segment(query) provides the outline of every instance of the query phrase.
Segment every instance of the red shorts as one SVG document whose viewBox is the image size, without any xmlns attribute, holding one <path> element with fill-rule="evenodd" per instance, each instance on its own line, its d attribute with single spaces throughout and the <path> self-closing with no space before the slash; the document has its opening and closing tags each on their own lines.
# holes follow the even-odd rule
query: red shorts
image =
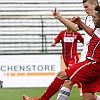
<svg viewBox="0 0 100 100">
<path fill-rule="evenodd" d="M 66 67 L 69 67 L 73 65 L 74 64 L 78 63 L 79 59 L 78 55 L 74 56 L 72 58 L 68 57 L 67 56 L 66 60 L 64 60 Z"/>
<path fill-rule="evenodd" d="M 85 61 L 77 63 L 78 64 L 75 64 L 69 68 L 65 69 L 66 72 L 68 76 L 72 82 L 81 82 L 82 84 L 82 89 L 83 93 L 86 93 L 91 92 L 89 93 L 94 92 L 100 92 L 100 63 L 95 62 L 90 60 L 85 60 Z"/>
</svg>

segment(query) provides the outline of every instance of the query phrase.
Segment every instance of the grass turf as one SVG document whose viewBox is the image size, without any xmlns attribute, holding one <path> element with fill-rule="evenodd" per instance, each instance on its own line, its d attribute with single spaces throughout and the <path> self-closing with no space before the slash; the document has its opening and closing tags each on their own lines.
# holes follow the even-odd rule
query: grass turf
<svg viewBox="0 0 100 100">
<path fill-rule="evenodd" d="M 0 100 L 2 99 L 3 100 L 23 100 L 22 97 L 23 94 L 25 94 L 31 97 L 33 97 L 35 95 L 39 97 L 40 97 L 45 90 L 47 88 L 0 88 Z M 71 94 L 69 98 L 69 100 L 81 100 L 82 97 L 79 96 L 79 92 L 77 87 L 73 87 Z M 57 95 L 58 94 L 54 95 L 51 99 L 52 100 L 56 100 Z"/>
</svg>

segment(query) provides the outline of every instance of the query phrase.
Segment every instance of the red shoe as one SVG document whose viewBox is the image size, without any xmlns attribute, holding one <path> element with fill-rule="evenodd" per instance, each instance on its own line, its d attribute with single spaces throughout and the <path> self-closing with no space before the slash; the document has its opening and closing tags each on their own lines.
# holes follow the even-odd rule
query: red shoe
<svg viewBox="0 0 100 100">
<path fill-rule="evenodd" d="M 25 95 L 21 96 L 23 97 L 23 100 L 37 100 L 39 99 L 35 96 L 34 98 L 31 98 Z"/>
</svg>

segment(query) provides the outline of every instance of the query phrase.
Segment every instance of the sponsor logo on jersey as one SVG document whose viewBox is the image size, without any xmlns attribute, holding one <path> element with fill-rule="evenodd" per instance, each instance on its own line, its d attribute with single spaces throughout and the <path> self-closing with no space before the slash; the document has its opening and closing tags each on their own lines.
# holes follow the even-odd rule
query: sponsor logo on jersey
<svg viewBox="0 0 100 100">
<path fill-rule="evenodd" d="M 64 37 L 64 42 L 74 42 L 74 38 L 72 37 Z"/>
</svg>

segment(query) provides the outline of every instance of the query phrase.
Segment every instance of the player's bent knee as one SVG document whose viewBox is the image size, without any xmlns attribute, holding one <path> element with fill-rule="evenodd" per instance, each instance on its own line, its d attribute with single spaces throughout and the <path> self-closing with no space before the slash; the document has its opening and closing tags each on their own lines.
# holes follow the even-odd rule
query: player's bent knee
<svg viewBox="0 0 100 100">
<path fill-rule="evenodd" d="M 73 86 L 75 83 L 70 81 L 71 80 L 65 80 L 64 85 L 63 83 L 63 87 L 69 88 L 71 90 Z"/>
<path fill-rule="evenodd" d="M 59 71 L 57 75 L 58 78 L 63 79 L 63 80 L 68 79 L 67 75 L 65 71 Z"/>
</svg>

